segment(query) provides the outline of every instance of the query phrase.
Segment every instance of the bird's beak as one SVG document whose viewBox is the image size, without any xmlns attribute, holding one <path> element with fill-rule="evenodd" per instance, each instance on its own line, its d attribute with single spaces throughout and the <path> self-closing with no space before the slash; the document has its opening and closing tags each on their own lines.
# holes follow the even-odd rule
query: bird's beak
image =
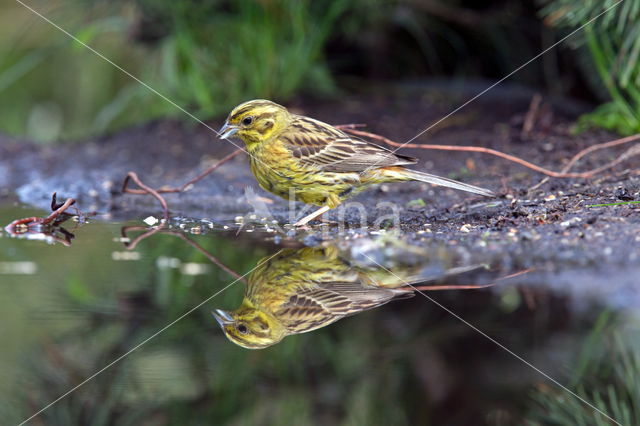
<svg viewBox="0 0 640 426">
<path fill-rule="evenodd" d="M 215 309 L 212 313 L 216 320 L 223 329 L 225 326 L 234 322 L 234 320 L 230 315 L 229 313 L 225 311 L 220 309 Z"/>
<path fill-rule="evenodd" d="M 222 139 L 226 139 L 234 135 L 239 129 L 239 128 L 226 122 L 225 123 L 220 129 L 218 133 L 219 138 Z"/>
</svg>

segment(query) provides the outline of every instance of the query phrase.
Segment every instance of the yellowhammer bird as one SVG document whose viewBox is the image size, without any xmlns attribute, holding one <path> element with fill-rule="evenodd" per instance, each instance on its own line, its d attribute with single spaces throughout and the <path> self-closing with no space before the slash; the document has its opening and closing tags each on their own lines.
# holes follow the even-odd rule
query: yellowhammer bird
<svg viewBox="0 0 640 426">
<path fill-rule="evenodd" d="M 289 335 L 311 331 L 328 325 L 343 318 L 384 304 L 392 300 L 414 296 L 412 287 L 401 287 L 406 284 L 399 278 L 390 279 L 391 273 L 386 273 L 387 282 L 381 287 L 361 269 L 354 267 L 338 256 L 338 251 L 334 248 L 283 249 L 278 255 L 262 263 L 248 276 L 244 298 L 240 307 L 234 311 L 215 310 L 214 315 L 229 340 L 248 349 L 264 348 L 277 343 Z M 392 280 L 396 285 L 389 284 Z"/>
<path fill-rule="evenodd" d="M 481 264 L 457 267 L 447 266 L 453 260 L 448 252 L 435 252 L 432 259 L 425 259 L 425 263 L 396 267 L 391 271 L 383 267 L 373 268 L 353 263 L 339 255 L 339 251 L 334 247 L 318 248 L 284 249 L 274 256 L 267 256 L 248 277 L 243 300 L 240 307 L 233 311 L 215 310 L 213 314 L 229 340 L 248 349 L 264 348 L 280 342 L 286 336 L 307 332 L 329 325 L 341 319 L 385 304 L 390 301 L 414 296 L 414 290 L 470 289 L 484 286 L 433 285 L 420 286 L 416 284 L 484 268 Z M 425 265 L 441 265 L 437 273 L 433 273 L 429 267 L 425 270 Z"/>
<path fill-rule="evenodd" d="M 405 168 L 404 166 L 418 163 L 416 158 L 396 154 L 387 149 L 369 142 L 353 138 L 332 126 L 314 119 L 290 113 L 286 108 L 268 100 L 252 100 L 239 105 L 232 110 L 220 131 L 220 138 L 227 138 L 236 135 L 244 142 L 250 157 L 250 167 L 260 186 L 266 190 L 286 199 L 292 198 L 323 207 L 295 224 L 303 225 L 338 205 L 347 198 L 363 190 L 369 185 L 389 182 L 418 181 L 444 186 L 487 196 L 494 195 L 492 191 L 445 178 Z"/>
</svg>

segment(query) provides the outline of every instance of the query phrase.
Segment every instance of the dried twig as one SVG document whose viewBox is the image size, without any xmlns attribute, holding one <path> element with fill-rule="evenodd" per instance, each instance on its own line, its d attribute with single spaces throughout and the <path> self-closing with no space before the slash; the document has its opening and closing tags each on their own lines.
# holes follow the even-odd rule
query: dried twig
<svg viewBox="0 0 640 426">
<path fill-rule="evenodd" d="M 189 190 L 193 185 L 214 171 L 222 165 L 244 151 L 239 148 L 234 151 L 223 158 L 192 179 L 181 186 L 176 188 L 166 188 L 154 189 L 142 183 L 136 173 L 132 171 L 128 172 L 124 180 L 121 191 L 127 193 L 140 195 L 149 194 L 155 197 L 160 203 L 163 209 L 164 220 L 168 220 L 169 216 L 168 206 L 166 200 L 159 194 L 164 193 L 175 193 Z M 133 189 L 128 187 L 129 180 L 133 180 L 141 189 Z"/>
<path fill-rule="evenodd" d="M 456 146 L 448 145 L 418 144 L 412 143 L 404 144 L 393 141 L 383 136 L 356 129 L 363 126 L 357 124 L 348 124 L 336 126 L 348 133 L 358 136 L 376 140 L 388 145 L 396 147 L 453 151 L 478 152 L 493 155 L 521 165 L 528 168 L 554 178 L 590 178 L 618 164 L 621 161 L 615 161 L 604 166 L 584 172 L 574 173 L 569 173 L 566 165 L 562 172 L 556 172 L 531 163 L 518 157 L 489 148 L 474 146 Z M 570 167 L 581 158 L 591 152 L 602 149 L 635 141 L 640 140 L 640 134 L 638 134 L 605 143 L 594 145 L 581 151 L 572 158 L 568 165 Z M 621 160 L 625 160 L 628 156 Z"/>
<path fill-rule="evenodd" d="M 640 138 L 640 134 L 636 134 L 611 141 L 590 146 L 580 151 L 565 165 L 561 171 L 561 173 L 567 173 L 580 159 L 589 154 L 598 150 L 609 148 L 636 141 Z M 615 160 L 606 165 L 591 171 L 595 175 L 616 165 L 630 157 L 630 155 L 625 155 L 626 153 L 620 156 Z M 549 177 L 546 177 L 528 190 L 532 191 L 549 181 Z M 632 151 L 635 147 L 630 148 Z"/>
<path fill-rule="evenodd" d="M 144 184 L 139 178 L 135 172 L 131 171 L 127 173 L 127 174 L 123 182 L 122 191 L 124 193 L 126 192 L 140 194 L 149 194 L 155 197 L 160 203 L 163 209 L 163 216 L 165 220 L 168 220 L 169 216 L 168 206 L 166 200 L 154 189 Z M 143 189 L 143 191 L 137 190 L 132 190 L 127 188 L 129 180 L 133 180 L 137 185 Z"/>
<path fill-rule="evenodd" d="M 521 137 L 525 137 L 529 135 L 533 129 L 537 119 L 540 106 L 542 99 L 541 95 L 536 93 L 533 97 L 530 103 L 529 108 L 525 116 L 521 132 Z"/>
<path fill-rule="evenodd" d="M 626 137 L 603 143 L 593 145 L 578 152 L 565 166 L 561 172 L 567 172 L 583 157 L 595 151 L 621 145 L 624 144 L 635 141 L 640 140 L 640 134 L 637 134 Z"/>
<path fill-rule="evenodd" d="M 64 203 L 60 204 L 57 203 L 57 195 L 55 192 L 52 196 L 51 206 L 52 212 L 49 216 L 44 218 L 40 217 L 28 217 L 15 220 L 5 227 L 6 231 L 12 234 L 16 234 L 16 228 L 22 226 L 28 228 L 35 226 L 47 225 L 55 221 L 70 207 L 75 204 L 76 200 L 72 198 L 66 199 Z"/>
</svg>

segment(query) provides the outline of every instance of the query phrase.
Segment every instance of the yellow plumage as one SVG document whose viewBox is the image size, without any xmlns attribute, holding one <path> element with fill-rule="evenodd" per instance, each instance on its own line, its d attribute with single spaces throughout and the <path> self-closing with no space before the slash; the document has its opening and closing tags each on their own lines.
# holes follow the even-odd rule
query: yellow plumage
<svg viewBox="0 0 640 426">
<path fill-rule="evenodd" d="M 230 114 L 220 132 L 223 139 L 235 135 L 244 142 L 250 157 L 251 170 L 262 188 L 286 199 L 294 198 L 307 203 L 325 207 L 323 211 L 337 206 L 346 199 L 365 189 L 368 185 L 388 182 L 421 181 L 454 188 L 487 196 L 494 195 L 491 191 L 445 178 L 407 169 L 403 166 L 415 164 L 417 159 L 396 154 L 390 150 L 368 142 L 353 138 L 332 126 L 314 119 L 290 113 L 285 107 L 266 100 L 253 100 L 237 106 Z"/>
<path fill-rule="evenodd" d="M 412 270 L 389 272 L 385 270 L 368 271 L 355 266 L 338 256 L 338 251 L 333 248 L 284 249 L 276 256 L 261 263 L 248 277 L 243 300 L 239 308 L 233 311 L 216 310 L 214 314 L 229 339 L 240 346 L 251 349 L 263 348 L 279 342 L 286 336 L 310 331 L 326 326 L 345 317 L 382 305 L 394 299 L 412 297 L 414 289 L 405 285 L 418 282 L 423 279 L 411 276 Z"/>
</svg>

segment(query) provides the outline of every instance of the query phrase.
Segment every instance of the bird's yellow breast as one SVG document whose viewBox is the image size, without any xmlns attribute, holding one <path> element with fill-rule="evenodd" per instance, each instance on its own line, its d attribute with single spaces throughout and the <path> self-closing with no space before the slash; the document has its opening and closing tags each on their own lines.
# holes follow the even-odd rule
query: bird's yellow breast
<svg viewBox="0 0 640 426">
<path fill-rule="evenodd" d="M 358 173 L 342 173 L 321 171 L 318 167 L 303 165 L 290 153 L 285 146 L 275 138 L 262 143 L 250 150 L 250 163 L 251 169 L 261 187 L 266 190 L 288 200 L 292 199 L 310 204 L 321 205 L 328 205 L 332 208 L 336 207 L 342 201 L 360 191 L 362 182 Z"/>
</svg>

